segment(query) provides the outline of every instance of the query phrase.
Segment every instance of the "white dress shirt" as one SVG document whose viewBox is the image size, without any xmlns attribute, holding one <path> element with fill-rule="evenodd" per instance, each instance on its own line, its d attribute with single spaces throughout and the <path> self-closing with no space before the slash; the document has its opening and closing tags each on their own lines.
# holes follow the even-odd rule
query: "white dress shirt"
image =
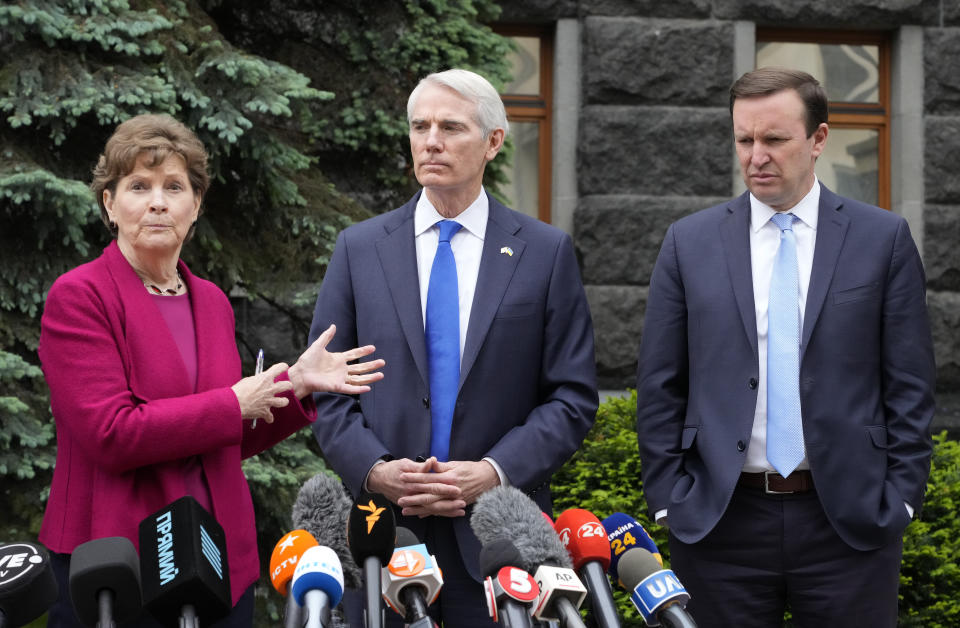
<svg viewBox="0 0 960 628">
<path fill-rule="evenodd" d="M 464 351 L 467 329 L 476 287 L 489 211 L 489 202 L 486 193 L 481 189 L 480 195 L 462 212 L 452 220 L 459 223 L 462 227 L 452 236 L 450 244 L 456 262 L 460 319 L 459 324 L 461 361 Z M 418 200 L 414 217 L 414 230 L 422 314 L 425 323 L 427 298 L 431 271 L 439 240 L 439 228 L 435 224 L 445 219 L 435 208 L 423 192 Z"/>
<path fill-rule="evenodd" d="M 768 309 L 770 287 L 774 262 L 780 242 L 780 229 L 770 219 L 777 212 L 750 194 L 751 215 L 750 226 L 751 263 L 757 331 L 759 364 L 759 385 L 752 432 L 743 472 L 758 472 L 775 470 L 766 458 Z M 799 218 L 792 223 L 796 241 L 799 285 L 798 303 L 800 315 L 800 329 L 803 329 L 806 299 L 810 280 L 816 237 L 820 192 L 819 182 L 815 179 L 812 188 L 802 200 L 788 211 Z M 809 469 L 809 464 L 805 456 L 796 469 Z"/>
<path fill-rule="evenodd" d="M 459 310 L 460 357 L 462 361 L 470 316 L 479 272 L 485 234 L 489 213 L 489 200 L 482 187 L 479 196 L 462 212 L 452 220 L 461 224 L 461 228 L 451 237 L 450 245 L 454 256 L 457 271 Z M 439 231 L 438 222 L 445 219 L 431 203 L 424 191 L 419 198 L 414 214 L 414 230 L 422 313 L 425 326 L 427 297 L 433 262 L 439 242 Z M 490 457 L 484 457 L 495 469 L 503 486 L 510 486 L 509 481 L 499 464 Z"/>
</svg>

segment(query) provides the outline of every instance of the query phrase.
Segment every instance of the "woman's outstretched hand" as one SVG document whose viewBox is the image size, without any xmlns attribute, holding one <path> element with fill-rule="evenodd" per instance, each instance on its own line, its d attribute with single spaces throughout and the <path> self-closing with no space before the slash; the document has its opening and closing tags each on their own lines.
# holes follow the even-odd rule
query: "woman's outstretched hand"
<svg viewBox="0 0 960 628">
<path fill-rule="evenodd" d="M 353 364 L 349 363 L 375 352 L 375 347 L 371 345 L 334 353 L 328 352 L 326 347 L 336 332 L 335 324 L 331 326 L 323 332 L 288 370 L 288 376 L 293 385 L 293 391 L 297 398 L 302 398 L 314 392 L 331 392 L 349 394 L 358 394 L 370 391 L 370 384 L 384 378 L 383 373 L 376 371 L 385 365 L 385 361 L 381 359 Z"/>
</svg>

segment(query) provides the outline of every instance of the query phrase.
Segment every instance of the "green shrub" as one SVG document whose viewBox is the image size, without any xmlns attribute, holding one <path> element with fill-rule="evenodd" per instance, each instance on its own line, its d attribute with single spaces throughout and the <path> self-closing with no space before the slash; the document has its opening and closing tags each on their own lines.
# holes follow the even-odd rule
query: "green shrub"
<svg viewBox="0 0 960 628">
<path fill-rule="evenodd" d="M 900 584 L 900 627 L 948 628 L 960 625 L 960 518 L 960 443 L 947 439 L 945 431 L 934 438 L 934 451 L 924 504 L 917 518 L 907 529 L 904 541 L 904 552 Z"/>
<path fill-rule="evenodd" d="M 924 505 L 916 519 L 906 530 L 899 596 L 900 600 L 899 625 L 905 627 L 948 628 L 960 625 L 960 478 L 960 443 L 947 439 L 945 431 L 934 438 L 934 452 Z M 553 477 L 554 511 L 558 514 L 569 508 L 585 508 L 602 519 L 614 512 L 623 512 L 636 518 L 651 535 L 669 565 L 666 529 L 650 522 L 642 490 L 641 467 L 637 448 L 636 425 L 636 392 L 632 390 L 629 396 L 608 399 L 599 407 L 596 423 L 580 449 Z M 644 625 L 625 592 L 615 586 L 615 595 L 624 627 L 639 628 Z"/>
</svg>

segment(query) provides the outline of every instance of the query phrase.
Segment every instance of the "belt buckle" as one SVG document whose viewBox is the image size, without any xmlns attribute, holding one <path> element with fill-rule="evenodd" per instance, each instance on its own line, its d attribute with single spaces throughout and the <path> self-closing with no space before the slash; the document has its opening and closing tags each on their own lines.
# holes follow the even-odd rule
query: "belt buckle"
<svg viewBox="0 0 960 628">
<path fill-rule="evenodd" d="M 770 489 L 769 479 L 771 475 L 779 472 L 773 471 L 764 471 L 764 492 L 767 494 L 772 494 L 776 495 L 783 494 L 791 494 L 796 491 L 778 491 Z"/>
</svg>

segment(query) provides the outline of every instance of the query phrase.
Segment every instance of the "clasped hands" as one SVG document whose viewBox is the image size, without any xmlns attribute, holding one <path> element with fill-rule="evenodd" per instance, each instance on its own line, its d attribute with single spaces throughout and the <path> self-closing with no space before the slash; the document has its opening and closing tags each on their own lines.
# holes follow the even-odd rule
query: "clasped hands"
<svg viewBox="0 0 960 628">
<path fill-rule="evenodd" d="M 281 394 L 291 390 L 298 400 L 316 392 L 330 392 L 348 394 L 360 394 L 370 391 L 370 384 L 383 378 L 383 373 L 376 370 L 385 366 L 385 361 L 380 359 L 359 363 L 350 363 L 374 352 L 375 348 L 372 344 L 342 352 L 327 352 L 326 347 L 336 332 L 335 326 L 331 325 L 301 355 L 293 366 L 282 363 L 275 364 L 261 374 L 243 378 L 231 387 L 240 405 L 243 420 L 261 419 L 269 423 L 274 422 L 270 409 L 288 406 L 289 399 Z M 289 380 L 273 381 L 286 370 Z"/>
<path fill-rule="evenodd" d="M 407 459 L 393 460 L 377 464 L 371 469 L 367 479 L 367 488 L 371 491 L 383 494 L 391 501 L 401 507 L 403 515 L 423 517 L 430 516 L 460 517 L 465 515 L 465 509 L 483 493 L 499 484 L 500 480 L 494 467 L 488 461 L 458 461 L 440 462 L 434 456 L 422 463 Z"/>
</svg>

